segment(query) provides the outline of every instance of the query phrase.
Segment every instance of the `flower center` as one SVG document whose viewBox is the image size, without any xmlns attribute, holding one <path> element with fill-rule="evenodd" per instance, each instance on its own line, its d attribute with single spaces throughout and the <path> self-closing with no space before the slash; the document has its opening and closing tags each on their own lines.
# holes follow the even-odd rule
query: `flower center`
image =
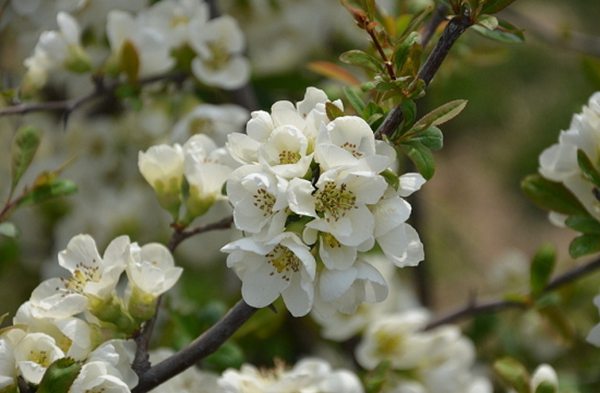
<svg viewBox="0 0 600 393">
<path fill-rule="evenodd" d="M 300 153 L 291 151 L 289 150 L 284 150 L 279 153 L 279 163 L 282 164 L 293 164 L 299 161 L 301 157 Z"/>
<path fill-rule="evenodd" d="M 83 293 L 87 282 L 92 281 L 96 282 L 100 280 L 99 265 L 98 267 L 94 258 L 92 266 L 84 265 L 83 262 L 78 263 L 70 278 L 61 278 L 64 285 L 68 292 L 77 293 Z"/>
<path fill-rule="evenodd" d="M 341 145 L 341 147 L 349 152 L 356 158 L 361 158 L 363 155 L 363 153 L 359 151 L 358 152 L 357 145 L 349 142 L 345 142 L 345 143 Z"/>
<path fill-rule="evenodd" d="M 258 188 L 253 196 L 254 200 L 254 206 L 261 210 L 263 212 L 263 216 L 267 217 L 273 214 L 273 207 L 276 201 L 275 197 L 271 194 L 264 188 Z"/>
<path fill-rule="evenodd" d="M 211 58 L 205 60 L 204 63 L 206 67 L 212 70 L 219 70 L 225 67 L 225 66 L 229 61 L 231 57 L 229 52 L 225 46 L 218 42 L 209 42 L 207 45 L 211 54 Z"/>
<path fill-rule="evenodd" d="M 329 233 L 322 233 L 322 241 L 330 248 L 337 248 L 341 247 L 341 245 L 337 239 L 332 235 Z"/>
<path fill-rule="evenodd" d="M 383 331 L 379 331 L 375 334 L 376 346 L 376 352 L 380 354 L 384 357 L 389 357 L 393 356 L 398 353 L 402 349 L 403 339 L 402 335 L 396 332 Z"/>
<path fill-rule="evenodd" d="M 315 204 L 317 212 L 322 214 L 327 222 L 336 221 L 345 216 L 348 211 L 356 207 L 356 197 L 353 192 L 347 189 L 347 185 L 343 183 L 339 185 L 332 181 L 327 181 L 323 186 L 319 188 L 315 194 L 316 199 Z"/>
<path fill-rule="evenodd" d="M 177 13 L 170 18 L 170 28 L 174 28 L 180 25 L 187 25 L 189 22 L 189 18 L 186 14 Z"/>
<path fill-rule="evenodd" d="M 289 273 L 294 272 L 298 272 L 300 267 L 301 263 L 300 259 L 288 248 L 284 246 L 277 245 L 273 250 L 266 255 L 267 262 L 270 263 L 279 274 L 283 274 L 282 278 L 287 281 L 289 281 L 290 277 Z M 274 271 L 270 274 L 273 275 Z"/>
<path fill-rule="evenodd" d="M 28 360 L 36 363 L 40 365 L 45 368 L 49 367 L 52 362 L 51 361 L 50 357 L 48 355 L 47 351 L 41 350 L 37 351 L 32 349 L 29 353 Z"/>
</svg>

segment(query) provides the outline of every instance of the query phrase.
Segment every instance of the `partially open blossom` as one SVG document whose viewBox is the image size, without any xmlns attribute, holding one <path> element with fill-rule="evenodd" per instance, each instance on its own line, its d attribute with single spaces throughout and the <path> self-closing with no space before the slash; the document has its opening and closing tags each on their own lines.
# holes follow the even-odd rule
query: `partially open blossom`
<svg viewBox="0 0 600 393">
<path fill-rule="evenodd" d="M 14 356 L 17 368 L 25 380 L 30 383 L 37 384 L 40 382 L 47 368 L 56 360 L 65 356 L 61 349 L 57 346 L 55 340 L 51 337 L 43 333 L 29 333 L 22 337 L 20 341 L 14 346 Z"/>
</svg>

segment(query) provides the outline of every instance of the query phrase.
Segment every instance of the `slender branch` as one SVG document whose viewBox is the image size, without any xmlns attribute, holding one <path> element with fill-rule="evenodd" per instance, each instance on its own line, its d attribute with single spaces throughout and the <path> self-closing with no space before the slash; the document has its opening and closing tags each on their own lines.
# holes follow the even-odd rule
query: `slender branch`
<svg viewBox="0 0 600 393">
<path fill-rule="evenodd" d="M 508 20 L 518 26 L 522 27 L 540 40 L 550 45 L 557 46 L 561 48 L 578 52 L 596 57 L 600 57 L 600 37 L 587 34 L 575 31 L 558 31 L 511 8 L 502 11 L 502 15 Z"/>
<path fill-rule="evenodd" d="M 167 359 L 157 364 L 141 375 L 138 385 L 131 391 L 134 393 L 142 393 L 150 390 L 190 367 L 200 360 L 214 352 L 246 322 L 257 310 L 257 309 L 248 305 L 241 299 L 225 316 L 214 325 L 193 341 L 186 347 Z"/>
<path fill-rule="evenodd" d="M 418 78 L 424 81 L 428 86 L 433 77 L 439 69 L 442 63 L 448 54 L 450 49 L 456 41 L 473 23 L 468 13 L 463 15 L 453 17 L 446 26 L 439 40 L 427 59 L 425 63 L 419 71 Z M 376 138 L 380 138 L 384 135 L 391 135 L 403 121 L 403 115 L 401 107 L 398 105 L 389 113 L 379 128 L 375 133 Z"/>
<path fill-rule="evenodd" d="M 233 216 L 229 216 L 221 220 L 213 223 L 202 225 L 192 229 L 184 231 L 175 231 L 168 244 L 168 248 L 173 252 L 179 244 L 185 240 L 193 236 L 206 232 L 216 230 L 222 230 L 229 229 L 233 221 Z"/>
<path fill-rule="evenodd" d="M 379 40 L 375 31 L 374 27 L 369 24 L 365 27 L 367 32 L 371 38 L 372 42 L 384 63 L 387 72 L 389 76 L 394 81 L 396 78 L 395 72 L 392 63 L 387 56 Z"/>
<path fill-rule="evenodd" d="M 75 98 L 63 100 L 46 102 L 24 103 L 6 107 L 0 108 L 0 116 L 21 115 L 36 112 L 61 112 L 67 114 L 71 113 L 87 103 L 103 97 L 114 95 L 119 87 L 125 84 L 125 82 L 117 81 L 111 83 L 107 85 L 97 80 L 95 89 L 91 92 L 83 96 Z M 146 85 L 164 81 L 180 81 L 185 79 L 186 75 L 179 73 L 169 73 L 141 79 L 138 81 L 139 85 Z"/>
<path fill-rule="evenodd" d="M 432 16 L 425 27 L 422 37 L 421 46 L 426 47 L 429 42 L 442 22 L 444 21 L 449 10 L 447 5 L 443 4 L 439 4 L 436 8 Z"/>
<path fill-rule="evenodd" d="M 528 308 L 531 304 L 524 302 L 505 300 L 495 300 L 483 302 L 478 302 L 475 299 L 464 306 L 432 321 L 423 330 L 430 330 L 445 324 L 454 322 L 480 314 L 500 311 L 512 308 Z M 600 269 L 600 257 L 585 264 L 572 269 L 556 277 L 546 286 L 542 292 L 545 293 L 558 289 L 583 277 L 590 273 Z"/>
</svg>

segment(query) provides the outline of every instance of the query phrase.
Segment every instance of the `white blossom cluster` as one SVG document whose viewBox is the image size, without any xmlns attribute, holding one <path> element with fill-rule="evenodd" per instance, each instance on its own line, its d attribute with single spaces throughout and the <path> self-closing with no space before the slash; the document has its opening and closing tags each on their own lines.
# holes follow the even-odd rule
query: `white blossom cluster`
<svg viewBox="0 0 600 393">
<path fill-rule="evenodd" d="M 423 331 L 429 319 L 428 314 L 422 309 L 413 309 L 404 312 L 379 316 L 369 324 L 356 350 L 356 358 L 360 365 L 371 371 L 386 361 L 389 368 L 398 372 L 386 380 L 382 393 L 453 393 L 457 392 L 474 393 L 493 393 L 492 385 L 485 377 L 475 375 L 472 370 L 475 358 L 475 350 L 470 340 L 464 337 L 457 326 L 447 325 Z"/>
<path fill-rule="evenodd" d="M 135 14 L 119 9 L 108 11 L 106 22 L 106 32 L 109 48 L 102 47 L 100 39 L 95 45 L 83 47 L 81 39 L 81 28 L 73 15 L 60 11 L 57 16 L 58 30 L 45 31 L 41 35 L 32 55 L 25 60 L 27 71 L 24 83 L 35 88 L 43 87 L 51 74 L 58 70 L 65 70 L 80 73 L 95 70 L 110 74 L 128 73 L 138 77 L 156 76 L 175 69 L 179 66 L 190 67 L 193 74 L 198 80 L 208 85 L 234 90 L 246 83 L 250 75 L 249 63 L 242 53 L 245 47 L 245 39 L 236 21 L 232 17 L 225 15 L 210 20 L 207 4 L 202 0 L 163 0 Z"/>
<path fill-rule="evenodd" d="M 324 91 L 309 87 L 303 100 L 295 105 L 288 101 L 275 102 L 269 112 L 255 111 L 247 125 L 246 134 L 236 133 L 228 135 L 227 150 L 241 166 L 231 173 L 226 184 L 227 197 L 232 205 L 235 226 L 244 232 L 244 237 L 223 247 L 222 251 L 228 253 L 227 265 L 233 268 L 242 281 L 242 294 L 245 301 L 256 308 L 272 304 L 280 295 L 293 316 L 305 315 L 314 308 L 322 314 L 330 314 L 335 310 L 352 314 L 361 302 L 379 302 L 386 298 L 388 289 L 382 274 L 360 256 L 378 245 L 389 260 L 397 267 L 413 266 L 423 259 L 423 248 L 416 231 L 406 223 L 412 209 L 403 198 L 420 188 L 425 180 L 417 173 L 400 175 L 397 188 L 389 184 L 383 174 L 399 179 L 391 170 L 395 163 L 395 151 L 388 143 L 374 140 L 373 131 L 365 121 L 355 116 L 341 116 L 334 119 L 328 119 L 326 107 L 330 105 L 341 112 L 342 102 L 330 103 Z"/>
<path fill-rule="evenodd" d="M 539 157 L 539 172 L 546 178 L 564 184 L 577 198 L 583 205 L 592 217 L 600 221 L 600 202 L 594 184 L 584 178 L 577 159 L 577 150 L 583 150 L 595 167 L 600 171 L 600 92 L 596 92 L 589 100 L 588 105 L 583 108 L 582 112 L 573 116 L 569 129 L 560 133 L 559 142 L 546 149 Z M 563 226 L 566 216 L 553 212 L 549 216 L 553 223 Z"/>
<path fill-rule="evenodd" d="M 139 381 L 131 368 L 136 346 L 133 341 L 127 340 L 143 323 L 154 315 L 157 298 L 172 287 L 182 273 L 182 269 L 174 266 L 174 261 L 168 249 L 160 244 L 152 243 L 141 246 L 131 242 L 127 236 L 118 237 L 109 244 L 101 257 L 94 241 L 89 235 L 76 235 L 58 256 L 59 265 L 70 272 L 64 277 L 45 280 L 33 291 L 29 300 L 21 305 L 13 319 L 13 325 L 0 332 L 0 390 L 16 386 L 18 377 L 22 377 L 27 383 L 36 385 L 41 382 L 48 367 L 59 359 L 67 357 L 83 365 L 68 391 L 73 393 L 95 391 L 128 392 Z M 120 292 L 117 287 L 123 273 L 127 276 L 127 286 Z"/>
</svg>

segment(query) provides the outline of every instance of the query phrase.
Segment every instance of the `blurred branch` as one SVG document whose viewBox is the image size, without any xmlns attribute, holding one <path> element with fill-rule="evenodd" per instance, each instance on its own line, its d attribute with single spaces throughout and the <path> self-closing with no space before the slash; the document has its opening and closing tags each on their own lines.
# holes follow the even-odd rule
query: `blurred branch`
<svg viewBox="0 0 600 393">
<path fill-rule="evenodd" d="M 484 302 L 479 302 L 473 298 L 467 305 L 449 313 L 430 322 L 423 330 L 429 330 L 445 324 L 451 323 L 480 314 L 500 311 L 512 308 L 519 308 L 524 309 L 533 305 L 529 302 L 510 300 L 495 300 Z M 572 269 L 558 276 L 549 283 L 541 293 L 547 293 L 560 288 L 565 285 L 573 282 L 595 271 L 600 269 L 600 257 L 587 263 Z"/>
<path fill-rule="evenodd" d="M 107 84 L 101 79 L 95 79 L 95 89 L 90 93 L 80 97 L 65 100 L 30 103 L 22 103 L 15 105 L 0 108 L 0 116 L 18 115 L 22 115 L 34 112 L 60 112 L 67 116 L 78 108 L 87 103 L 100 98 L 114 95 L 119 87 L 128 84 L 125 82 L 117 81 Z M 170 73 L 141 79 L 138 82 L 139 85 L 146 85 L 164 81 L 174 81 L 176 82 L 184 80 L 187 76 L 181 73 Z"/>
<path fill-rule="evenodd" d="M 132 391 L 134 393 L 140 393 L 149 391 L 164 382 L 192 366 L 197 362 L 215 351 L 230 337 L 258 310 L 248 305 L 242 299 L 224 316 L 214 325 L 193 341 L 185 348 L 168 358 L 152 367 L 140 376 L 139 383 Z"/>
<path fill-rule="evenodd" d="M 446 26 L 439 40 L 419 72 L 418 78 L 422 80 L 428 85 L 448 54 L 450 49 L 456 41 L 473 23 L 468 13 L 462 15 L 453 17 Z M 376 138 L 380 138 L 384 135 L 391 135 L 403 121 L 403 114 L 400 104 L 390 111 L 381 125 L 375 133 Z"/>
<path fill-rule="evenodd" d="M 600 57 L 600 37 L 587 34 L 575 31 L 569 31 L 565 30 L 561 31 L 548 26 L 517 11 L 511 8 L 507 8 L 500 14 L 511 23 L 531 33 L 531 35 L 548 44 L 569 50 L 596 57 Z"/>
</svg>

